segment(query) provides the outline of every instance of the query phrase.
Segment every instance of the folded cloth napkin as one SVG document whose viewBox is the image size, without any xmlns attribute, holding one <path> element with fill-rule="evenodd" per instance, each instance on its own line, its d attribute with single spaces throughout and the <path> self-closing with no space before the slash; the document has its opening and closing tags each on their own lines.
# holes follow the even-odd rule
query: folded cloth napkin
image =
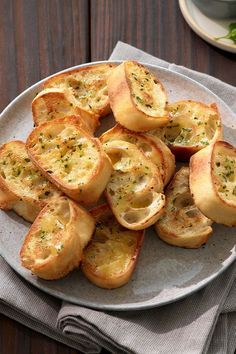
<svg viewBox="0 0 236 354">
<path fill-rule="evenodd" d="M 11 269 L 0 256 L 0 312 L 14 319 L 31 328 L 81 351 L 85 353 L 99 353 L 103 347 L 114 353 L 134 353 L 187 354 L 198 353 L 219 354 L 234 353 L 236 346 L 236 262 L 221 275 L 205 288 L 183 300 L 163 307 L 150 310 L 129 312 L 101 312 L 67 303 L 62 303 L 28 284 Z M 140 61 L 165 67 L 184 74 L 205 85 L 220 97 L 236 112 L 236 89 L 214 78 L 158 59 L 124 43 L 118 42 L 110 58 L 114 60 L 133 58 Z"/>
<path fill-rule="evenodd" d="M 1 313 L 17 321 L 30 328 L 56 340 L 77 349 L 82 349 L 81 345 L 76 341 L 62 334 L 60 330 L 56 326 L 58 314 L 61 306 L 61 301 L 37 289 L 28 283 L 11 269 L 4 259 L 0 255 L 0 313 Z M 0 347 L 0 353 L 4 349 Z"/>
</svg>

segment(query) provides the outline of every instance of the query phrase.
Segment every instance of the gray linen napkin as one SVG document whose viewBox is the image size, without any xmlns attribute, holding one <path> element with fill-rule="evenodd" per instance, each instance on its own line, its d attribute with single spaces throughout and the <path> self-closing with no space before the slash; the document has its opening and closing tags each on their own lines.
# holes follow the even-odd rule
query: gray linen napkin
<svg viewBox="0 0 236 354">
<path fill-rule="evenodd" d="M 87 353 L 100 353 L 102 346 L 115 353 L 145 353 L 149 354 L 156 353 L 165 354 L 177 353 L 189 354 L 196 353 L 220 354 L 233 353 L 236 346 L 236 263 L 204 289 L 193 295 L 177 303 L 147 311 L 133 312 L 115 312 L 105 313 L 66 303 L 61 306 L 61 302 L 33 287 L 16 274 L 0 256 L 0 312 L 33 329 L 63 343 Z M 235 88 L 216 79 L 160 60 L 126 44 L 119 42 L 113 52 L 111 59 L 126 59 L 130 58 L 149 63 L 159 65 L 184 74 L 200 82 L 209 88 L 219 96 L 236 112 L 235 92 Z"/>
<path fill-rule="evenodd" d="M 236 345 L 236 262 L 228 270 L 204 289 L 186 299 L 173 304 L 151 310 L 131 312 L 101 312 L 66 303 L 63 304 L 58 317 L 58 326 L 66 334 L 75 336 L 80 333 L 81 329 L 85 330 L 98 344 L 116 353 L 143 353 L 178 354 L 207 353 L 211 354 L 222 353 L 234 353 Z M 139 61 L 161 66 L 183 74 L 203 84 L 220 97 L 236 112 L 236 89 L 233 87 L 207 75 L 190 70 L 186 68 L 165 62 L 125 43 L 118 42 L 110 58 L 116 60 L 135 59 Z"/>
<path fill-rule="evenodd" d="M 60 330 L 56 326 L 57 318 L 61 305 L 61 301 L 48 295 L 32 286 L 12 270 L 12 269 L 0 255 L 0 313 L 1 313 L 17 321 L 30 328 L 58 341 L 77 349 L 81 349 L 81 345 L 76 341 L 62 334 Z"/>
</svg>

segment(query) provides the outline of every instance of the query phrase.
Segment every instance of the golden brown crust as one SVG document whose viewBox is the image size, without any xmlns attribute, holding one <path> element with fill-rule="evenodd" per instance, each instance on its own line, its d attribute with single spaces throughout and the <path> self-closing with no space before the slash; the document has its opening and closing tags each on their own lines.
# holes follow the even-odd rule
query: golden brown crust
<svg viewBox="0 0 236 354">
<path fill-rule="evenodd" d="M 107 90 L 107 79 L 115 66 L 114 64 L 109 63 L 105 63 L 72 70 L 67 72 L 55 75 L 44 82 L 44 88 L 61 88 L 65 90 L 69 90 L 76 103 L 76 107 L 80 109 L 79 114 L 85 119 L 87 114 L 91 118 L 97 119 L 110 113 L 110 108 Z"/>
<path fill-rule="evenodd" d="M 166 207 L 165 212 L 161 219 L 155 224 L 155 228 L 158 235 L 161 239 L 169 244 L 186 248 L 197 248 L 206 243 L 212 232 L 212 228 L 211 227 L 212 221 L 204 216 L 194 204 L 189 187 L 189 167 L 182 167 L 175 175 L 172 181 L 166 191 Z"/>
<path fill-rule="evenodd" d="M 164 158 L 163 153 L 158 144 L 153 141 L 148 135 L 133 132 L 125 128 L 119 124 L 116 124 L 114 127 L 102 134 L 99 139 L 103 144 L 109 141 L 116 140 L 123 140 L 134 144 L 144 153 L 146 157 L 150 158 L 153 163 L 158 167 L 162 176 L 163 182 L 165 183 L 167 179 L 167 174 L 166 167 L 164 163 Z"/>
<path fill-rule="evenodd" d="M 195 203 L 204 215 L 216 222 L 224 224 L 228 226 L 236 226 L 236 190 L 235 186 L 236 170 L 236 148 L 224 141 L 218 141 L 206 148 L 200 151 L 191 157 L 190 164 L 190 187 Z"/>
<path fill-rule="evenodd" d="M 189 100 L 182 100 L 184 101 L 179 101 L 172 104 L 168 105 L 168 110 L 171 118 L 168 124 L 164 127 L 151 132 L 153 135 L 158 137 L 164 141 L 169 147 L 176 157 L 177 160 L 184 161 L 188 161 L 193 154 L 218 140 L 220 140 L 222 136 L 222 128 L 220 115 L 217 107 L 214 103 L 209 105 L 203 104 L 205 103 Z"/>
<path fill-rule="evenodd" d="M 98 116 L 91 116 L 86 112 L 84 113 L 77 105 L 77 103 L 74 97 L 69 90 L 61 88 L 49 88 L 43 90 L 36 96 L 32 102 L 32 112 L 35 125 L 37 126 L 43 123 L 56 119 L 58 119 L 70 116 L 76 116 L 82 128 L 92 134 L 93 134 L 98 125 Z"/>
<path fill-rule="evenodd" d="M 114 140 L 103 144 L 104 149 L 112 161 L 114 170 L 108 183 L 105 193 L 106 198 L 117 220 L 125 227 L 132 230 L 141 230 L 155 223 L 160 218 L 164 211 L 165 201 L 165 197 L 163 193 L 163 181 L 159 169 L 133 144 L 119 140 Z"/>
<path fill-rule="evenodd" d="M 0 151 L 0 209 L 10 210 L 12 209 L 18 214 L 28 221 L 33 222 L 37 215 L 50 199 L 60 196 L 62 193 L 53 186 L 40 172 L 31 162 L 27 153 L 25 145 L 22 141 L 12 141 L 1 146 Z"/>
<path fill-rule="evenodd" d="M 45 123 L 34 129 L 28 138 L 26 144 L 29 155 L 34 163 L 46 177 L 66 194 L 73 199 L 83 204 L 92 204 L 96 202 L 105 188 L 112 171 L 112 166 L 109 158 L 104 152 L 98 139 L 92 137 L 80 128 L 76 119 L 71 118 L 69 119 L 60 119 Z"/>
<path fill-rule="evenodd" d="M 164 186 L 167 185 L 174 173 L 175 167 L 175 158 L 168 147 L 158 138 L 151 135 L 143 133 L 144 134 L 134 132 L 129 130 L 117 123 L 114 127 L 104 133 L 100 136 L 100 140 L 103 144 L 108 141 L 117 140 L 123 140 L 135 144 L 138 148 L 142 150 L 146 157 L 150 158 L 153 163 L 158 167 L 161 173 L 163 180 Z"/>
<path fill-rule="evenodd" d="M 156 77 L 149 72 L 144 66 L 134 61 L 126 61 L 115 68 L 108 79 L 108 91 L 111 107 L 115 117 L 116 121 L 128 129 L 138 132 L 148 131 L 167 124 L 169 120 L 168 112 L 166 111 L 167 97 L 163 85 L 158 81 Z"/>
<path fill-rule="evenodd" d="M 162 153 L 163 159 L 163 166 L 165 171 L 164 186 L 166 186 L 169 182 L 173 176 L 175 171 L 175 157 L 172 153 L 170 149 L 168 147 L 162 140 L 155 136 L 150 135 L 152 134 L 148 134 L 144 136 L 148 136 L 149 140 L 157 146 Z"/>
<path fill-rule="evenodd" d="M 94 235 L 88 246 L 83 252 L 82 269 L 88 279 L 97 286 L 108 289 L 117 288 L 127 283 L 130 279 L 135 268 L 144 238 L 144 231 L 134 231 L 128 230 L 121 226 L 116 220 L 110 208 L 106 205 L 102 205 L 90 211 L 96 222 L 96 226 Z"/>
<path fill-rule="evenodd" d="M 95 224 L 93 219 L 90 214 L 75 203 L 66 197 L 60 197 L 46 205 L 40 213 L 31 227 L 24 241 L 20 254 L 22 265 L 28 269 L 34 274 L 43 279 L 52 280 L 62 278 L 79 265 L 82 258 L 82 251 L 89 241 L 91 239 Z"/>
</svg>

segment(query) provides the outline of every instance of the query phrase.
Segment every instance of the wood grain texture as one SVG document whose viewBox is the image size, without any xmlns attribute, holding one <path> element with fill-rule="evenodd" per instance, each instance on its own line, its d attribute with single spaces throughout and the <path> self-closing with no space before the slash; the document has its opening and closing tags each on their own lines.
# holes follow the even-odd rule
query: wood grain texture
<svg viewBox="0 0 236 354">
<path fill-rule="evenodd" d="M 1 84 L 0 91 L 0 110 L 2 110 L 15 96 L 34 83 L 47 76 L 68 67 L 89 61 L 90 57 L 89 31 L 90 27 L 89 22 L 89 2 L 86 0 L 67 0 L 63 1 L 53 0 L 0 0 L 0 7 L 1 18 L 0 25 L 0 51 L 1 55 L 0 72 L 0 80 Z"/>
<path fill-rule="evenodd" d="M 191 30 L 183 18 L 179 9 L 177 1 L 170 0 L 7 0 L 0 0 L 0 11 L 1 15 L 0 28 L 0 111 L 23 90 L 39 80 L 64 68 L 90 61 L 107 59 L 111 53 L 117 41 L 121 40 L 146 51 L 165 60 L 207 73 L 234 85 L 236 84 L 236 56 L 215 48 L 202 40 Z M 78 354 L 78 352 L 29 329 L 12 320 L 0 314 L 0 354 Z M 104 354 L 108 351 L 102 350 Z"/>
<path fill-rule="evenodd" d="M 199 37 L 192 31 L 183 18 L 178 5 L 178 1 L 168 0 L 163 1 L 159 0 L 93 0 L 91 3 L 91 60 L 98 60 L 107 59 L 118 40 L 128 43 L 150 53 L 151 54 L 167 61 L 186 66 L 195 70 L 207 73 L 234 85 L 236 81 L 235 75 L 231 74 L 236 71 L 236 62 L 235 55 L 222 51 L 208 44 Z"/>
<path fill-rule="evenodd" d="M 3 354 L 80 354 L 81 352 L 77 351 L 51 339 L 31 330 L 28 328 L 0 314 L 0 353 Z"/>
</svg>

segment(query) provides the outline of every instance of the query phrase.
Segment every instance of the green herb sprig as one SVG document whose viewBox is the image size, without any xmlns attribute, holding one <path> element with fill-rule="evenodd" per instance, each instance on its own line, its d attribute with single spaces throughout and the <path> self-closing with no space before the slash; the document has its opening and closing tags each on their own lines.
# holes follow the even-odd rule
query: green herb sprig
<svg viewBox="0 0 236 354">
<path fill-rule="evenodd" d="M 229 26 L 229 30 L 227 34 L 226 35 L 221 37 L 217 37 L 216 40 L 222 39 L 226 38 L 224 39 L 229 39 L 233 41 L 235 45 L 236 43 L 236 23 L 231 23 Z"/>
</svg>

